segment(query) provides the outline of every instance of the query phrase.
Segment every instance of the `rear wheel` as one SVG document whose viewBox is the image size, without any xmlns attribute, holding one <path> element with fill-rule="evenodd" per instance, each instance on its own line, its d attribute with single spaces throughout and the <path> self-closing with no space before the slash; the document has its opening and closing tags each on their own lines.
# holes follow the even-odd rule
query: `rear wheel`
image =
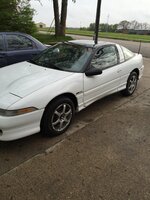
<svg viewBox="0 0 150 200">
<path fill-rule="evenodd" d="M 131 72 L 131 73 L 129 77 L 127 82 L 126 89 L 122 91 L 122 94 L 126 96 L 129 96 L 133 94 L 136 89 L 138 80 L 138 76 L 136 72 L 135 71 Z"/>
<path fill-rule="evenodd" d="M 50 104 L 46 109 L 42 119 L 41 128 L 42 133 L 45 135 L 55 136 L 59 135 L 63 133 L 67 130 L 70 125 L 72 121 L 73 116 L 75 111 L 73 102 L 68 98 L 67 97 L 63 97 L 58 99 L 57 99 Z"/>
</svg>

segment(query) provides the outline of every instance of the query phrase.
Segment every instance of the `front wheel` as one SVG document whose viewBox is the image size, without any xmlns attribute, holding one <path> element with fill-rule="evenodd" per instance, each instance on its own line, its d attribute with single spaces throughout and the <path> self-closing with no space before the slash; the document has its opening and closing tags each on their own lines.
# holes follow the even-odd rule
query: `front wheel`
<svg viewBox="0 0 150 200">
<path fill-rule="evenodd" d="M 70 125 L 72 121 L 73 116 L 75 111 L 73 102 L 68 98 L 67 97 L 63 97 L 58 99 L 57 99 L 50 104 L 46 109 L 42 119 L 41 128 L 41 130 L 44 135 L 55 136 L 59 135 L 63 133 L 67 130 Z"/>
<path fill-rule="evenodd" d="M 132 95 L 135 91 L 137 86 L 138 76 L 136 72 L 135 71 L 131 73 L 129 77 L 127 82 L 126 89 L 122 91 L 122 94 L 126 96 L 128 96 Z"/>
</svg>

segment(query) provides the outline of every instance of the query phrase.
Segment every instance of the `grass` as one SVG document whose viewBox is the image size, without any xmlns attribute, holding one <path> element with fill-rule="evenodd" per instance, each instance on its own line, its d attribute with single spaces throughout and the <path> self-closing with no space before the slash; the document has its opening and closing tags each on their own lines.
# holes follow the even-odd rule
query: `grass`
<svg viewBox="0 0 150 200">
<path fill-rule="evenodd" d="M 99 35 L 99 37 L 103 38 L 118 39 L 123 40 L 136 41 L 140 42 L 138 41 L 145 42 L 150 42 L 150 35 L 142 35 L 132 34 L 116 33 L 104 32 L 100 32 Z M 75 35 L 90 36 L 92 37 L 94 34 L 94 33 L 95 32 L 86 30 L 74 29 L 66 29 L 66 33 L 69 34 Z M 44 29 L 41 29 L 41 30 L 46 32 L 50 30 L 47 28 Z M 54 31 L 54 29 L 51 30 Z"/>
<path fill-rule="evenodd" d="M 45 44 L 54 44 L 58 42 L 62 42 L 72 40 L 72 37 L 68 36 L 62 37 L 56 37 L 53 35 L 48 34 L 50 33 L 36 33 L 32 35 L 34 37 L 40 41 L 41 42 Z"/>
<path fill-rule="evenodd" d="M 150 42 L 150 35 L 142 35 L 132 34 L 116 33 L 104 32 L 100 32 L 99 35 L 99 37 L 104 38 L 117 39 L 124 40 L 135 41 Z M 88 36 L 93 36 L 94 34 L 94 32 L 92 31 L 83 30 L 75 29 L 67 29 L 66 33 L 67 32 L 69 34 L 81 35 Z"/>
</svg>

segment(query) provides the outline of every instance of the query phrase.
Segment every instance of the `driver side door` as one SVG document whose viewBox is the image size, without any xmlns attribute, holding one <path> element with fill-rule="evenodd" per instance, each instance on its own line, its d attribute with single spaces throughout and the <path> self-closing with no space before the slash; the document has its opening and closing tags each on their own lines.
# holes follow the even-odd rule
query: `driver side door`
<svg viewBox="0 0 150 200">
<path fill-rule="evenodd" d="M 96 53 L 91 62 L 91 67 L 93 67 L 102 69 L 102 74 L 100 75 L 90 76 L 86 76 L 86 74 L 84 74 L 84 105 L 85 107 L 97 100 L 112 93 L 117 92 L 120 82 L 120 78 L 119 74 L 120 70 L 119 60 L 119 56 L 117 48 L 115 45 L 108 45 L 101 47 Z"/>
</svg>

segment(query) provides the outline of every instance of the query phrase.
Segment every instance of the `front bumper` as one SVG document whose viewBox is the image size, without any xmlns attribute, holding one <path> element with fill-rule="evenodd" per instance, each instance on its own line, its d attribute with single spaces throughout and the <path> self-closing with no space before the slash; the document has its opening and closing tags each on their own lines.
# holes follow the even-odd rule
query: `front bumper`
<svg viewBox="0 0 150 200">
<path fill-rule="evenodd" d="M 0 140 L 3 141 L 9 141 L 14 140 L 28 136 L 36 133 L 40 131 L 40 124 L 44 109 L 40 110 L 38 110 L 30 113 L 17 116 L 9 117 L 0 116 Z"/>
</svg>

